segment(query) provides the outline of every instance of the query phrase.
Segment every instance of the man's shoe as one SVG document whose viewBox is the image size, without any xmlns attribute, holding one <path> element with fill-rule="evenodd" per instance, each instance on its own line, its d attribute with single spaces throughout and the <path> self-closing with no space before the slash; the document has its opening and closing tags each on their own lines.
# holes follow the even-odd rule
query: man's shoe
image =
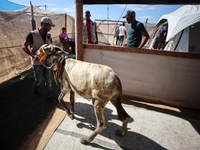
<svg viewBox="0 0 200 150">
<path fill-rule="evenodd" d="M 40 93 L 38 91 L 32 90 L 35 96 L 38 98 L 40 97 Z"/>
<path fill-rule="evenodd" d="M 55 100 L 51 97 L 46 97 L 47 101 L 54 106 L 58 104 L 58 101 Z"/>
</svg>

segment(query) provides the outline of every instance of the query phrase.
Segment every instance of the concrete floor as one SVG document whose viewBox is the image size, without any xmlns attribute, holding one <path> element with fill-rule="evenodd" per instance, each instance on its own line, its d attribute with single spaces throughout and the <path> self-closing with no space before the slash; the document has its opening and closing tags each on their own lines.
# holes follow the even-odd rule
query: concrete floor
<svg viewBox="0 0 200 150">
<path fill-rule="evenodd" d="M 93 109 L 92 102 L 86 100 L 82 98 L 77 98 L 75 105 L 75 119 L 71 120 L 67 115 L 55 131 L 44 148 L 44 150 L 89 150 L 93 149 L 120 150 L 142 150 L 146 149 L 151 150 L 167 149 L 180 150 L 189 150 L 200 149 L 200 120 L 193 117 L 188 116 L 180 115 L 184 111 L 180 112 L 170 113 L 174 111 L 169 111 L 165 109 L 149 109 L 153 106 L 147 107 L 143 107 L 146 105 L 139 106 L 141 105 L 132 105 L 122 104 L 130 116 L 127 133 L 124 137 L 119 137 L 114 133 L 117 129 L 121 128 L 121 122 L 117 118 L 116 108 L 110 103 L 107 104 L 105 110 L 105 115 L 107 122 L 107 128 L 102 131 L 90 144 L 84 145 L 79 142 L 82 137 L 90 135 L 95 128 L 96 120 Z"/>
</svg>

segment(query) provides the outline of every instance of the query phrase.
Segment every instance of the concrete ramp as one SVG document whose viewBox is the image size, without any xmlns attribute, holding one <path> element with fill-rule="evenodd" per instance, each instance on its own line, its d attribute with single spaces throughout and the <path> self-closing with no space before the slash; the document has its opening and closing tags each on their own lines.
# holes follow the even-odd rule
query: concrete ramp
<svg viewBox="0 0 200 150">
<path fill-rule="evenodd" d="M 105 115 L 107 123 L 107 128 L 102 131 L 91 143 L 84 145 L 79 142 L 82 137 L 90 135 L 95 128 L 96 124 L 96 120 L 92 104 L 92 102 L 82 98 L 77 98 L 75 105 L 75 119 L 71 120 L 67 115 L 52 136 L 47 144 L 44 148 L 44 150 L 92 150 L 98 149 L 109 150 L 142 150 L 146 149 L 150 150 L 169 149 L 200 149 L 200 122 L 199 120 L 184 118 L 160 112 L 138 107 L 131 105 L 123 104 L 123 106 L 130 116 L 127 133 L 125 136 L 119 137 L 114 134 L 115 130 L 120 129 L 122 123 L 118 119 L 116 110 L 113 105 L 109 102 L 106 106 L 105 111 Z"/>
</svg>

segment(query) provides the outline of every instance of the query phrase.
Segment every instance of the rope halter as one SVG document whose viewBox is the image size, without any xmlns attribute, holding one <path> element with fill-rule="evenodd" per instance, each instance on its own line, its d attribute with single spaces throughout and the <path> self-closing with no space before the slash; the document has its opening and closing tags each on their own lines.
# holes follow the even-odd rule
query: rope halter
<svg viewBox="0 0 200 150">
<path fill-rule="evenodd" d="M 39 58 L 39 62 L 45 67 L 49 69 L 53 67 L 52 66 L 55 64 L 53 62 L 52 65 L 50 67 L 46 66 L 43 62 L 44 61 L 42 60 L 47 61 L 48 58 L 53 55 L 58 51 L 61 51 L 67 54 L 69 54 L 58 47 L 53 45 L 47 44 L 43 44 L 45 45 L 42 45 L 39 49 L 37 53 L 37 55 Z"/>
</svg>

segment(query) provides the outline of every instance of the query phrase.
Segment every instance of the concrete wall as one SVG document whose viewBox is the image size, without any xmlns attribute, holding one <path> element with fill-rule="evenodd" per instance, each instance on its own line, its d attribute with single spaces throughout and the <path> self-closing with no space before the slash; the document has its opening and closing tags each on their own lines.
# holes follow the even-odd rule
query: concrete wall
<svg viewBox="0 0 200 150">
<path fill-rule="evenodd" d="M 168 105 L 184 107 L 196 108 L 200 109 L 200 91 L 199 93 L 200 85 L 200 55 L 198 54 L 165 51 L 130 48 L 107 46 L 101 46 L 85 45 L 84 52 L 84 61 L 107 65 L 111 67 L 117 73 L 121 80 L 123 89 L 123 94 L 129 95 L 138 99 L 151 102 L 168 104 Z"/>
<path fill-rule="evenodd" d="M 68 15 L 67 16 L 67 33 L 69 37 L 70 38 L 75 36 L 75 22 L 74 18 Z"/>
</svg>

